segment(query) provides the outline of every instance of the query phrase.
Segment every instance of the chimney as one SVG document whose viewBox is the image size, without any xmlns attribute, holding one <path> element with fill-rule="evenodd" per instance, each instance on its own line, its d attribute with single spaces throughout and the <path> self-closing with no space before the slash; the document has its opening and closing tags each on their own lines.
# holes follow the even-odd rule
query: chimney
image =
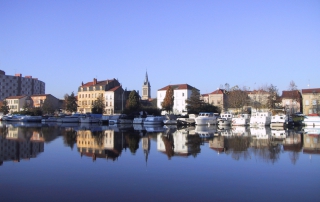
<svg viewBox="0 0 320 202">
<path fill-rule="evenodd" d="M 83 80 L 81 84 L 83 87 Z"/>
<path fill-rule="evenodd" d="M 97 83 L 97 79 L 95 77 L 93 80 L 93 85 L 96 85 Z"/>
</svg>

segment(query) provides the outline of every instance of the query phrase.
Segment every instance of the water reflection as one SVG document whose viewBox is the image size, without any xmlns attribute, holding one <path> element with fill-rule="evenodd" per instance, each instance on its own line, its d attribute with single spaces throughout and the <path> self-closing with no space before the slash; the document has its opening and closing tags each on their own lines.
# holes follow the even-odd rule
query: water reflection
<svg viewBox="0 0 320 202">
<path fill-rule="evenodd" d="M 41 128 L 33 127 L 21 127 L 23 126 L 17 127 L 11 124 L 9 125 L 3 125 L 0 129 L 0 165 L 2 165 L 4 161 L 9 161 L 20 162 L 21 159 L 25 160 L 29 160 L 32 158 L 36 158 L 39 153 L 44 152 L 44 139 L 41 133 Z"/>
<path fill-rule="evenodd" d="M 61 136 L 65 147 L 70 147 L 72 151 L 76 147 L 81 157 L 87 157 L 93 160 L 102 159 L 114 161 L 119 158 L 124 150 L 128 150 L 131 154 L 135 155 L 139 149 L 143 151 L 146 163 L 150 157 L 151 141 L 156 142 L 156 150 L 166 155 L 169 160 L 175 157 L 186 157 L 191 156 L 196 157 L 201 154 L 201 148 L 207 145 L 218 154 L 224 154 L 235 160 L 248 160 L 253 158 L 269 163 L 275 163 L 279 161 L 282 153 L 287 152 L 293 165 L 297 163 L 300 154 L 320 154 L 320 128 L 313 128 L 291 129 L 280 127 L 276 128 L 264 127 L 247 127 L 241 126 L 220 128 L 220 127 L 210 125 L 206 126 L 195 126 L 178 128 L 175 126 L 151 126 L 145 127 L 141 125 L 131 124 L 125 124 L 108 126 L 85 124 L 62 123 L 58 124 L 15 123 L 11 124 L 1 123 L 0 128 L 0 162 L 11 161 L 34 158 L 44 151 L 44 144 L 55 140 L 57 137 Z"/>
</svg>

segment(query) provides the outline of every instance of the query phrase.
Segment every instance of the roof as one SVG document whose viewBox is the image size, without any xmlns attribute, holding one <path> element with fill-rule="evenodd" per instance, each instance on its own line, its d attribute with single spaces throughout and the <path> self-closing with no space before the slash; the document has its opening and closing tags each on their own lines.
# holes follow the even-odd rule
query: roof
<svg viewBox="0 0 320 202">
<path fill-rule="evenodd" d="M 21 96 L 10 96 L 5 99 L 20 99 L 25 97 L 28 95 L 23 95 Z"/>
<path fill-rule="evenodd" d="M 320 93 L 320 88 L 315 88 L 311 89 L 302 89 L 302 94 L 307 93 Z"/>
<path fill-rule="evenodd" d="M 188 84 L 176 84 L 174 85 L 169 85 L 158 90 L 159 91 L 163 91 L 168 89 L 169 87 L 170 86 L 174 89 L 172 90 L 182 90 L 186 89 L 190 90 L 194 89 L 194 88 L 194 87 Z M 199 89 L 197 89 L 195 88 L 197 90 Z"/>
<path fill-rule="evenodd" d="M 105 85 L 109 83 L 110 82 L 114 81 L 116 79 L 111 79 L 113 80 L 108 80 L 96 81 L 98 82 L 94 85 L 94 84 L 93 80 L 92 82 L 88 82 L 82 85 L 81 87 L 86 87 L 101 85 Z"/>
<path fill-rule="evenodd" d="M 37 94 L 35 95 L 31 95 L 30 97 L 44 96 L 52 95 L 50 94 Z"/>
<path fill-rule="evenodd" d="M 209 94 L 224 94 L 224 89 L 218 89 L 214 91 Z"/>
<path fill-rule="evenodd" d="M 107 91 L 115 91 L 121 87 L 122 86 L 117 86 L 113 88 Z"/>
<path fill-rule="evenodd" d="M 285 98 L 300 97 L 300 94 L 298 90 L 295 90 L 291 91 L 282 91 L 282 96 L 280 97 Z"/>
<path fill-rule="evenodd" d="M 249 94 L 268 94 L 270 93 L 264 90 L 254 90 L 252 91 L 248 91 Z"/>
</svg>

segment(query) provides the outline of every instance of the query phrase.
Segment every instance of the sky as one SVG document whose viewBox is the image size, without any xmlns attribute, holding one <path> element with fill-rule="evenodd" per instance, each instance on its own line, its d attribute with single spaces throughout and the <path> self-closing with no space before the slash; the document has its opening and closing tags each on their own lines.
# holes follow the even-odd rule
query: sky
<svg viewBox="0 0 320 202">
<path fill-rule="evenodd" d="M 202 94 L 212 92 L 227 82 L 231 87 L 236 85 L 253 90 L 271 84 L 277 86 L 279 93 L 289 88 L 290 81 L 294 81 L 299 89 L 320 88 L 320 0 L 223 0 L 198 0 L 163 0 L 159 1 L 125 0 L 116 1 L 102 0 L 52 0 L 21 0 L 0 0 L 0 69 L 11 75 L 18 73 L 31 76 L 45 82 L 47 93 L 61 99 L 66 93 L 77 92 L 79 86 L 96 78 L 100 80 L 117 78 L 124 88 L 141 92 L 144 79 L 147 71 L 151 87 L 151 96 L 155 99 L 157 90 L 171 84 L 188 84 L 197 88 Z"/>
</svg>

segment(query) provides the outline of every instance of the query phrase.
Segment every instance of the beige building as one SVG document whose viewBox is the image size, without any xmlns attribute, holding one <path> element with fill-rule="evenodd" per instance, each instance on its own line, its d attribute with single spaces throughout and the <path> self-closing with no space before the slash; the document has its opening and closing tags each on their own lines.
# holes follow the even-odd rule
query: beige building
<svg viewBox="0 0 320 202">
<path fill-rule="evenodd" d="M 268 98 L 270 94 L 266 91 L 262 90 L 253 90 L 248 92 L 249 101 L 249 105 L 251 105 L 252 111 L 257 111 L 265 109 L 269 108 L 267 106 L 268 102 Z"/>
<path fill-rule="evenodd" d="M 302 89 L 303 110 L 303 112 L 305 115 L 312 114 L 320 114 L 320 88 L 316 88 L 312 89 Z"/>
<path fill-rule="evenodd" d="M 83 83 L 78 89 L 78 93 L 77 97 L 78 99 L 78 112 L 83 113 L 88 113 L 92 112 L 93 103 L 99 96 L 103 97 L 106 106 L 105 111 L 106 114 L 112 114 L 121 112 L 123 104 L 125 108 L 126 98 L 126 94 L 122 88 L 118 80 L 114 79 L 108 80 L 98 81 L 94 78 L 92 82 Z"/>
<path fill-rule="evenodd" d="M 222 110 L 220 111 L 225 111 L 227 99 L 227 95 L 225 90 L 223 89 L 218 89 L 208 94 L 208 100 L 209 104 L 211 104 L 220 108 Z"/>
<path fill-rule="evenodd" d="M 22 96 L 11 96 L 6 98 L 6 100 L 10 110 L 9 113 L 17 112 L 22 111 L 24 106 L 27 104 L 32 104 L 27 102 L 30 102 L 30 97 L 25 95 Z"/>
<path fill-rule="evenodd" d="M 302 110 L 302 98 L 301 94 L 298 90 L 295 90 L 291 91 L 282 91 L 281 100 L 281 106 L 287 114 L 293 114 L 297 112 L 301 112 Z"/>
<path fill-rule="evenodd" d="M 52 105 L 53 109 L 58 110 L 60 107 L 61 109 L 61 103 L 59 99 L 55 97 L 50 94 L 40 94 L 38 95 L 34 95 L 30 96 L 33 102 L 33 107 L 40 108 L 42 107 L 44 102 L 46 101 L 50 103 Z"/>
</svg>

